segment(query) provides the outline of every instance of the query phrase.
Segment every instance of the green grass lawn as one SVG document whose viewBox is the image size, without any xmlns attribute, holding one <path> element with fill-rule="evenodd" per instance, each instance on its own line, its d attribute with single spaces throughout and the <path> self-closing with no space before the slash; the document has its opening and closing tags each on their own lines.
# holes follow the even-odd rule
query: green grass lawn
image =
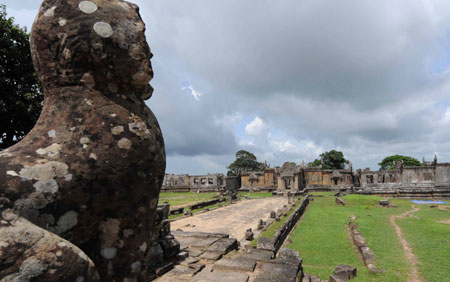
<svg viewBox="0 0 450 282">
<path fill-rule="evenodd" d="M 344 197 L 347 202 L 347 206 L 336 206 L 334 198 L 329 193 L 322 197 L 315 197 L 308 208 L 302 221 L 291 236 L 292 243 L 288 247 L 299 251 L 302 258 L 305 272 L 318 275 L 327 281 L 337 265 L 344 264 L 356 266 L 358 270 L 357 278 L 351 281 L 407 281 L 409 266 L 399 241 L 394 230 L 390 225 L 388 217 L 392 214 L 399 214 L 411 208 L 409 202 L 404 200 L 391 200 L 400 208 L 381 208 L 377 203 L 381 198 L 372 196 L 352 195 Z M 356 223 L 360 226 L 359 230 L 367 240 L 370 247 L 376 255 L 377 267 L 388 271 L 384 274 L 372 275 L 358 258 L 358 254 L 347 235 L 346 226 L 352 213 L 357 216 Z"/>
<path fill-rule="evenodd" d="M 213 199 L 214 197 L 218 195 L 216 192 L 208 193 L 184 192 L 161 192 L 159 196 L 159 203 L 169 202 L 168 203 L 172 206 L 170 207 L 192 204 L 197 202 L 201 202 Z"/>
<path fill-rule="evenodd" d="M 273 196 L 271 192 L 238 192 L 238 198 L 240 195 L 243 199 L 246 196 L 248 196 L 249 199 L 257 199 L 271 197 Z"/>
<path fill-rule="evenodd" d="M 439 222 L 443 220 L 450 220 L 450 211 L 444 211 L 437 208 L 431 208 L 427 205 L 415 205 L 421 209 L 414 213 L 418 218 L 410 217 L 403 219 L 397 220 L 397 224 L 402 228 L 403 235 L 408 242 L 419 262 L 418 268 L 421 276 L 425 281 L 450 281 L 450 225 Z"/>
</svg>

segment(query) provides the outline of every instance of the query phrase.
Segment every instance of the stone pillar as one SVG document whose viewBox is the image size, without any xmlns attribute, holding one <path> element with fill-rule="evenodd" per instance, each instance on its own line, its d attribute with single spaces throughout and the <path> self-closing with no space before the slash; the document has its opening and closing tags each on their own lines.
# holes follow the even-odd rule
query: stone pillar
<svg viewBox="0 0 450 282">
<path fill-rule="evenodd" d="M 32 55 L 36 70 L 44 88 L 45 102 L 40 118 L 34 128 L 22 141 L 0 153 L 0 194 L 2 219 L 6 219 L 5 213 L 12 213 L 20 217 L 13 223 L 29 222 L 81 249 L 80 255 L 94 263 L 102 281 L 144 280 L 147 268 L 150 247 L 159 235 L 159 230 L 155 230 L 154 221 L 159 192 L 165 171 L 165 155 L 163 139 L 157 120 L 144 101 L 152 95 L 152 88 L 148 84 L 153 75 L 150 59 L 152 55 L 145 39 L 145 28 L 136 5 L 120 0 L 114 1 L 44 0 L 33 26 L 31 37 Z M 0 255 L 0 271 L 15 271 L 24 266 L 23 261 L 17 259 L 13 265 L 4 262 L 6 258 Z M 24 236 L 9 225 L 0 224 L 1 240 L 12 239 L 4 236 L 18 237 Z M 35 241 L 23 239 L 23 249 L 34 248 Z M 20 252 L 1 245 L 0 253 Z M 79 276 L 85 278 L 86 267 Z M 37 264 L 41 257 L 36 253 Z M 51 271 L 49 266 L 43 273 Z M 35 276 L 38 280 L 44 276 Z"/>
</svg>

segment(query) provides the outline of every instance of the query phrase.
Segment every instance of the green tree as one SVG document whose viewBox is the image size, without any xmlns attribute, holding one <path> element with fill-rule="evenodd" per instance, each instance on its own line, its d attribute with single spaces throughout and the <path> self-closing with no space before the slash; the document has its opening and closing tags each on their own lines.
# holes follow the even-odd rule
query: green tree
<svg viewBox="0 0 450 282">
<path fill-rule="evenodd" d="M 377 164 L 380 166 L 380 170 L 390 170 L 395 169 L 394 162 L 403 162 L 404 167 L 405 166 L 422 166 L 423 164 L 418 160 L 412 157 L 400 155 L 393 155 L 385 158 L 379 163 Z"/>
<path fill-rule="evenodd" d="M 41 111 L 43 102 L 43 96 L 33 67 L 30 50 L 29 37 L 25 30 L 14 24 L 14 18 L 7 16 L 5 5 L 0 5 L 0 117 L 0 150 L 4 149 L 14 144 L 23 138 L 33 127 Z"/>
<path fill-rule="evenodd" d="M 344 154 L 340 151 L 332 150 L 331 151 L 320 154 L 320 160 L 317 159 L 310 163 L 309 162 L 309 166 L 315 167 L 321 165 L 323 162 L 323 168 L 326 169 L 344 169 L 346 164 L 350 162 L 344 158 Z"/>
<path fill-rule="evenodd" d="M 321 160 L 317 159 L 316 159 L 312 162 L 308 163 L 308 166 L 311 167 L 317 167 L 321 165 Z"/>
<path fill-rule="evenodd" d="M 260 171 L 264 169 L 264 164 L 257 161 L 257 159 L 255 155 L 249 152 L 244 150 L 239 150 L 241 151 L 236 152 L 235 157 L 236 155 L 236 160 L 230 164 L 227 168 L 228 170 L 227 175 L 229 176 L 233 176 L 238 175 L 242 171 Z"/>
</svg>

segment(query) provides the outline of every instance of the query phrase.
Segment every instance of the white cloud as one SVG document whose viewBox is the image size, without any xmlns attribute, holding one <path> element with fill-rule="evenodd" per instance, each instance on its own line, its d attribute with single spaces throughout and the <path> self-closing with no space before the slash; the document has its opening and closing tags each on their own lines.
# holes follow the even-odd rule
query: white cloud
<svg viewBox="0 0 450 282">
<path fill-rule="evenodd" d="M 200 96 L 201 98 L 202 94 L 194 89 L 191 85 L 186 86 L 182 87 L 182 90 L 190 90 L 191 94 L 194 98 L 195 100 L 200 101 Z"/>
<path fill-rule="evenodd" d="M 254 117 L 256 118 L 245 126 L 245 133 L 250 136 L 257 136 L 266 133 L 267 129 L 267 126 L 261 118 L 257 117 Z"/>
</svg>

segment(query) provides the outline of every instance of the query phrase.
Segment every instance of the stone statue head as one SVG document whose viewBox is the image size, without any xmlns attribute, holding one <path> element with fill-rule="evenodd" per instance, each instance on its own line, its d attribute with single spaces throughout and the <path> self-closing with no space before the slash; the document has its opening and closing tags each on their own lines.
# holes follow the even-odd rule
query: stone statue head
<svg viewBox="0 0 450 282">
<path fill-rule="evenodd" d="M 153 76 L 150 60 L 152 55 L 145 38 L 145 27 L 136 5 L 122 0 L 91 0 L 87 1 L 73 0 L 44 0 L 38 15 L 33 25 L 31 37 L 31 46 L 34 65 L 48 95 L 51 89 L 60 87 L 83 86 L 100 91 L 105 95 L 134 95 L 144 100 L 148 99 L 152 93 L 152 89 L 149 83 Z"/>
</svg>

